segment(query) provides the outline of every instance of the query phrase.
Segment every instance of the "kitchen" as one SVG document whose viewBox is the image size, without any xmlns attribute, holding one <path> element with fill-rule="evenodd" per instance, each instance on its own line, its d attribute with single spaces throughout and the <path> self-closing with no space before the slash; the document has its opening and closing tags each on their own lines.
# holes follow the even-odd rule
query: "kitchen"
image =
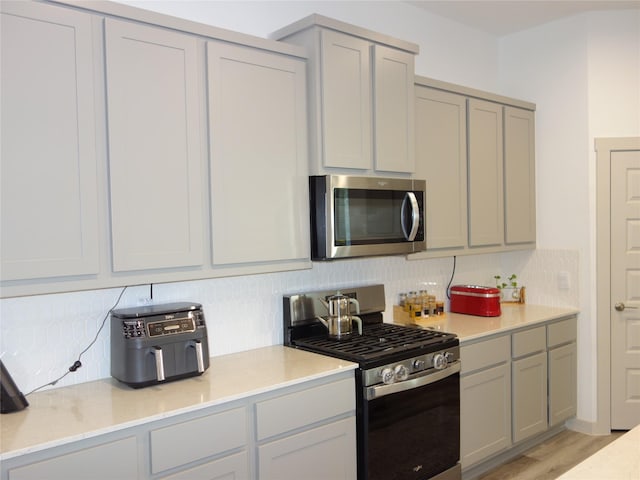
<svg viewBox="0 0 640 480">
<path fill-rule="evenodd" d="M 586 431 L 607 428 L 599 423 L 596 372 L 596 313 L 591 299 L 595 297 L 594 224 L 595 176 L 593 138 L 609 136 L 638 136 L 638 110 L 637 17 L 620 11 L 586 13 L 503 37 L 488 34 L 396 2 L 374 4 L 306 2 L 299 4 L 252 4 L 251 16 L 241 4 L 217 3 L 209 4 L 212 25 L 265 37 L 276 29 L 315 12 L 421 44 L 421 53 L 416 59 L 417 74 L 536 102 L 537 232 L 537 250 L 457 258 L 456 280 L 487 285 L 495 275 L 516 272 L 527 289 L 528 303 L 577 307 L 580 311 L 579 338 L 578 421 Z M 452 272 L 452 258 L 408 262 L 399 256 L 314 264 L 312 270 L 153 285 L 153 300 L 162 302 L 190 299 L 203 302 L 209 323 L 212 356 L 281 344 L 281 295 L 293 291 L 376 282 L 385 283 L 389 318 L 398 292 L 411 290 L 423 282 L 430 282 L 441 299 Z M 106 312 L 118 296 L 118 289 L 2 299 L 2 358 L 25 393 L 59 376 L 74 361 L 75 355 L 91 341 Z M 109 340 L 104 335 L 83 358 L 83 367 L 58 386 L 108 377 Z M 119 305 L 136 306 L 152 296 L 149 285 L 128 288 Z M 179 9 L 169 14 L 205 21 L 206 14 L 180 4 L 166 4 L 165 8 Z M 569 279 L 568 288 L 559 288 L 559 274 Z M 259 24 L 242 28 L 251 19 Z M 237 315 L 239 307 L 251 315 Z M 617 51 L 621 58 L 609 54 Z"/>
</svg>

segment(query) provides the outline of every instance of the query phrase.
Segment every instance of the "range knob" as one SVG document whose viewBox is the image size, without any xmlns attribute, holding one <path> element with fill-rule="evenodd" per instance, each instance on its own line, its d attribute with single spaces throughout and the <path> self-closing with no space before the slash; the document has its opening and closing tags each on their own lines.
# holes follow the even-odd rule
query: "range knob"
<svg viewBox="0 0 640 480">
<path fill-rule="evenodd" d="M 409 376 L 409 371 L 404 364 L 398 364 L 394 369 L 395 376 L 397 381 L 402 381 L 406 380 Z"/>
<path fill-rule="evenodd" d="M 415 359 L 412 364 L 415 371 L 416 370 L 417 371 L 425 369 L 426 363 L 424 359 Z"/>
<path fill-rule="evenodd" d="M 394 371 L 389 367 L 387 367 L 382 370 L 381 375 L 382 382 L 385 384 L 392 384 L 394 383 L 396 379 L 396 375 Z"/>
<path fill-rule="evenodd" d="M 438 353 L 433 356 L 433 367 L 438 370 L 444 369 L 447 365 L 448 364 L 448 360 L 446 354 L 440 353 Z"/>
</svg>

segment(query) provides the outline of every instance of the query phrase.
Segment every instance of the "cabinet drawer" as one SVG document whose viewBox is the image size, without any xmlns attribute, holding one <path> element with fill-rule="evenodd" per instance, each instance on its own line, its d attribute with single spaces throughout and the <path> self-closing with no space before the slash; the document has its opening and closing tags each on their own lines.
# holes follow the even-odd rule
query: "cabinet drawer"
<svg viewBox="0 0 640 480">
<path fill-rule="evenodd" d="M 545 326 L 541 326 L 512 334 L 512 357 L 516 358 L 542 351 L 546 350 L 546 333 Z"/>
<path fill-rule="evenodd" d="M 547 328 L 547 343 L 548 347 L 552 347 L 576 341 L 577 335 L 576 317 L 573 317 L 568 319 L 559 321 L 548 325 Z"/>
<path fill-rule="evenodd" d="M 152 430 L 150 434 L 151 467 L 153 473 L 159 472 L 237 448 L 242 447 L 247 444 L 246 413 L 244 407 L 227 411 Z"/>
<path fill-rule="evenodd" d="M 8 475 L 8 480 L 30 480 L 35 479 L 60 480 L 89 479 L 104 480 L 138 478 L 138 454 L 136 438 L 132 436 L 127 438 L 65 454 L 49 459 L 10 469 Z"/>
<path fill-rule="evenodd" d="M 162 478 L 162 480 L 191 480 L 198 479 L 217 480 L 240 479 L 249 478 L 248 467 L 249 462 L 247 452 L 244 451 L 193 467 Z"/>
<path fill-rule="evenodd" d="M 350 378 L 260 402 L 256 404 L 257 426 L 257 438 L 260 440 L 305 426 L 355 410 L 355 390 L 353 378 Z"/>
<path fill-rule="evenodd" d="M 467 373 L 509 361 L 510 355 L 510 348 L 509 335 L 500 337 L 468 345 L 461 346 L 461 374 Z"/>
</svg>

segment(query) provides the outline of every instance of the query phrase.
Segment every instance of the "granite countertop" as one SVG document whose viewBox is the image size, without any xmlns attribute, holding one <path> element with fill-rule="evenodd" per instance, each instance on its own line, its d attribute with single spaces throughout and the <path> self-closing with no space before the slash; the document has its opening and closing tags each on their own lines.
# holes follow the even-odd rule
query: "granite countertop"
<svg viewBox="0 0 640 480">
<path fill-rule="evenodd" d="M 558 480 L 636 480 L 640 478 L 640 424 L 600 450 L 559 477 Z"/>
<path fill-rule="evenodd" d="M 445 315 L 433 316 L 422 319 L 412 319 L 398 306 L 394 306 L 394 322 L 405 324 L 413 323 L 424 327 L 454 333 L 459 337 L 461 344 L 492 335 L 504 333 L 521 328 L 533 326 L 537 323 L 546 322 L 577 314 L 578 310 L 574 308 L 552 307 L 536 305 L 509 303 L 502 303 L 501 308 L 501 316 L 495 317 L 484 317 L 447 312 Z"/>
<path fill-rule="evenodd" d="M 0 460 L 103 434 L 167 417 L 233 401 L 357 368 L 357 364 L 279 345 L 211 358 L 210 365 L 204 375 L 139 389 L 133 389 L 111 378 L 34 393 L 28 397 L 29 406 L 21 411 L 0 415 Z"/>
</svg>

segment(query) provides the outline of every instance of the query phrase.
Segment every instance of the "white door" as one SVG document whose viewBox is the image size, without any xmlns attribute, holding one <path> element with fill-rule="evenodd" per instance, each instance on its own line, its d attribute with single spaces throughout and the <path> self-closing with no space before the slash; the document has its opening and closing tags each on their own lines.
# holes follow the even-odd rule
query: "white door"
<svg viewBox="0 0 640 480">
<path fill-rule="evenodd" d="M 640 149 L 626 151 L 611 151 L 611 429 L 629 429 L 640 423 Z"/>
</svg>

